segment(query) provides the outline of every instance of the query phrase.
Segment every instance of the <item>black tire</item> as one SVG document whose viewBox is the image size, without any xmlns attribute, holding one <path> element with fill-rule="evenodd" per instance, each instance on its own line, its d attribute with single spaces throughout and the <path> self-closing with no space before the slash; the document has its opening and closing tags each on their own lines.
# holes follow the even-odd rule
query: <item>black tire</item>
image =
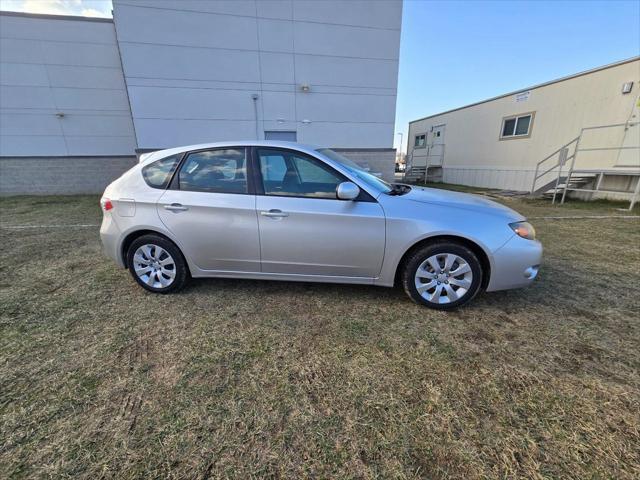
<svg viewBox="0 0 640 480">
<path fill-rule="evenodd" d="M 177 292 L 185 286 L 189 278 L 189 274 L 187 265 L 182 254 L 176 245 L 172 242 L 164 237 L 154 234 L 148 234 L 135 239 L 130 245 L 127 251 L 127 267 L 135 281 L 146 290 L 156 293 L 166 294 Z M 155 286 L 147 283 L 141 279 L 135 271 L 134 256 L 137 250 L 145 245 L 156 246 L 163 250 L 170 256 L 173 261 L 171 268 L 175 273 L 171 282 L 166 286 L 158 286 L 160 277 L 156 276 Z M 164 280 L 167 281 L 170 277 L 164 273 Z M 169 258 L 163 254 L 163 259 Z M 151 251 L 155 252 L 155 248 Z"/>
<path fill-rule="evenodd" d="M 459 307 L 471 301 L 480 290 L 482 283 L 483 270 L 480 262 L 474 252 L 464 245 L 448 241 L 440 241 L 421 247 L 410 253 L 404 264 L 401 274 L 402 286 L 409 297 L 416 303 L 438 310 L 451 310 Z M 435 301 L 431 301 L 420 294 L 417 289 L 415 277 L 419 267 L 432 256 L 451 254 L 460 258 L 469 265 L 472 276 L 469 288 L 456 300 L 450 301 L 448 294 L 444 289 L 447 283 L 446 288 L 459 289 L 458 284 L 464 282 L 464 276 L 452 277 L 449 285 L 449 278 L 445 279 L 441 277 L 442 282 L 437 284 L 438 278 L 425 277 L 424 283 L 437 282 L 436 286 L 425 291 L 426 296 L 433 295 L 434 300 L 438 294 L 438 302 L 443 296 L 448 303 L 439 303 Z M 436 288 L 441 289 L 443 293 L 437 294 Z M 454 290 L 457 296 L 458 290 Z"/>
</svg>

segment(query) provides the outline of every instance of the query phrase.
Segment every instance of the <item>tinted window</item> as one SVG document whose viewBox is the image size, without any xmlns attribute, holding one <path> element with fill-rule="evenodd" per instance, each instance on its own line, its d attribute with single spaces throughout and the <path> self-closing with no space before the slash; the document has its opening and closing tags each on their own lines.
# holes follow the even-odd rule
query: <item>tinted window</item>
<svg viewBox="0 0 640 480">
<path fill-rule="evenodd" d="M 529 131 L 529 127 L 531 118 L 531 116 L 526 116 L 518 118 L 515 134 L 516 135 L 527 135 Z"/>
<path fill-rule="evenodd" d="M 179 155 L 174 155 L 156 161 L 142 168 L 142 174 L 144 179 L 149 186 L 162 189 L 166 188 L 179 161 Z"/>
<path fill-rule="evenodd" d="M 421 148 L 419 147 L 424 147 L 426 142 L 426 135 L 424 134 L 420 135 L 415 136 L 414 145 L 414 147 Z"/>
<path fill-rule="evenodd" d="M 257 150 L 262 174 L 264 191 L 266 195 L 271 195 L 305 197 L 336 199 L 336 188 L 344 180 L 339 174 L 319 160 L 293 152 L 282 150 Z"/>
<path fill-rule="evenodd" d="M 263 179 L 267 181 L 282 181 L 287 170 L 287 167 L 283 156 L 278 154 L 272 155 L 264 154 L 266 155 L 261 156 L 261 170 Z"/>
<path fill-rule="evenodd" d="M 501 137 L 508 137 L 529 136 L 531 127 L 532 114 L 522 115 L 522 116 L 507 118 L 503 120 L 502 132 Z"/>
<path fill-rule="evenodd" d="M 191 153 L 186 159 L 179 172 L 179 185 L 181 190 L 226 193 L 247 193 L 246 172 L 246 160 L 245 149 L 220 149 Z"/>
<path fill-rule="evenodd" d="M 503 128 L 502 136 L 512 136 L 514 132 L 515 127 L 516 119 L 507 119 L 509 120 L 505 120 Z"/>
</svg>

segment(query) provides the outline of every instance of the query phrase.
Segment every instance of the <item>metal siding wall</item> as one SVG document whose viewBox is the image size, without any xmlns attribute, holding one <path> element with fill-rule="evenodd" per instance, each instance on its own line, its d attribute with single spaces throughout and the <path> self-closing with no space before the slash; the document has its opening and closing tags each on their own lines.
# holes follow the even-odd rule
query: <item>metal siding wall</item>
<svg viewBox="0 0 640 480">
<path fill-rule="evenodd" d="M 130 155 L 136 150 L 135 138 L 112 22 L 103 22 L 0 15 L 0 156 Z M 64 118 L 57 118 L 56 113 L 64 113 Z"/>
<path fill-rule="evenodd" d="M 397 0 L 369 1 L 277 1 L 207 2 L 163 0 L 114 0 L 114 17 L 138 140 L 139 148 L 155 148 L 211 141 L 256 139 L 256 126 L 252 94 L 258 94 L 258 137 L 263 138 L 264 130 L 296 130 L 299 142 L 358 148 L 391 147 L 393 140 L 402 3 Z M 301 91 L 301 84 L 310 84 L 310 92 Z"/>
</svg>

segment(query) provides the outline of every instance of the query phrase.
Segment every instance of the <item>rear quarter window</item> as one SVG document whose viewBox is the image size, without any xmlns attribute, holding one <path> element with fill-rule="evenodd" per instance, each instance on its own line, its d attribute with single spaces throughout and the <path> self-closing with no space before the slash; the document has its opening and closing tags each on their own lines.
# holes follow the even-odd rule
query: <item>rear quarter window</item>
<svg viewBox="0 0 640 480">
<path fill-rule="evenodd" d="M 175 170 L 179 162 L 180 155 L 173 155 L 156 161 L 142 168 L 142 174 L 145 181 L 151 188 L 166 189 Z"/>
</svg>

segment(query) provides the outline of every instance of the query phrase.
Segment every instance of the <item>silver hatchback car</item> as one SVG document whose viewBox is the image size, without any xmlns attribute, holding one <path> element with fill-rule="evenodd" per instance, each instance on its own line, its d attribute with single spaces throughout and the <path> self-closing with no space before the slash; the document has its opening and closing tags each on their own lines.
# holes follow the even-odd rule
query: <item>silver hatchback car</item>
<svg viewBox="0 0 640 480">
<path fill-rule="evenodd" d="M 168 293 L 181 289 L 190 277 L 214 277 L 369 284 L 390 287 L 399 282 L 413 301 L 437 309 L 451 309 L 470 301 L 481 289 L 492 291 L 527 286 L 536 277 L 543 252 L 531 225 L 519 213 L 483 197 L 400 184 L 388 184 L 332 150 L 285 142 L 255 142 L 207 143 L 145 154 L 139 163 L 108 186 L 100 202 L 104 213 L 100 236 L 106 253 L 120 266 L 129 269 L 136 282 L 151 292 Z"/>
</svg>

